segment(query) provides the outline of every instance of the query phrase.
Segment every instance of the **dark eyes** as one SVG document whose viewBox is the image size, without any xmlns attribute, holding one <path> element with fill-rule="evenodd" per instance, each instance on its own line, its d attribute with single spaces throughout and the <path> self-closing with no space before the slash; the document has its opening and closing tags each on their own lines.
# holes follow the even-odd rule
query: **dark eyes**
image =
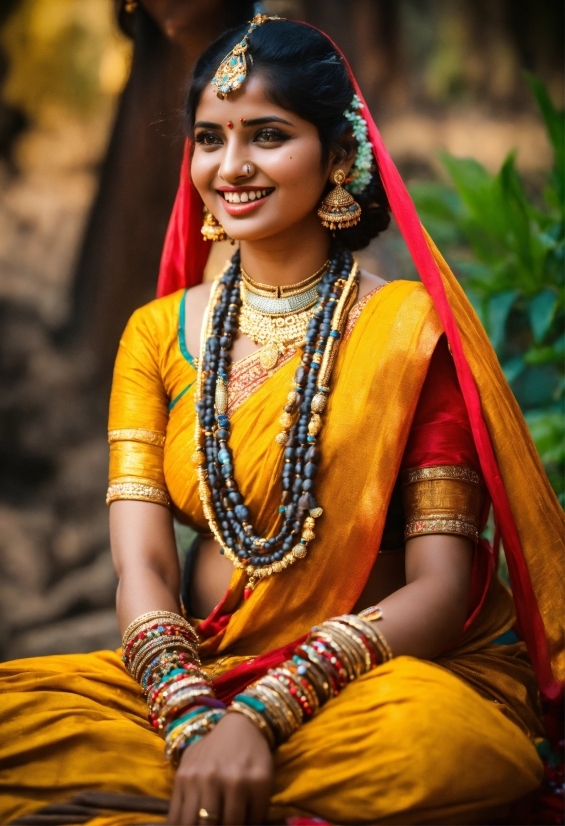
<svg viewBox="0 0 565 826">
<path fill-rule="evenodd" d="M 264 145 L 267 144 L 273 145 L 278 144 L 290 139 L 289 135 L 279 129 L 272 127 L 265 127 L 258 130 L 253 137 L 253 142 Z M 217 133 L 212 131 L 202 131 L 196 135 L 195 142 L 205 147 L 212 148 L 222 145 L 223 141 L 221 136 Z"/>
<path fill-rule="evenodd" d="M 204 146 L 210 146 L 221 145 L 222 141 L 219 135 L 213 132 L 209 131 L 204 131 L 195 136 L 195 142 Z"/>
<path fill-rule="evenodd" d="M 290 136 L 279 129 L 271 127 L 267 127 L 260 130 L 254 138 L 257 142 L 266 143 L 279 143 L 288 140 Z"/>
</svg>

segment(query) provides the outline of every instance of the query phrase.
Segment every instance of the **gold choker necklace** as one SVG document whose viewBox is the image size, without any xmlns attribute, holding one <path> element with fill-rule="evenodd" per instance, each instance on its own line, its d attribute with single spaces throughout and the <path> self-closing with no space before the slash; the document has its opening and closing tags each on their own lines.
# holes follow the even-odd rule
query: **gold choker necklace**
<svg viewBox="0 0 565 826">
<path fill-rule="evenodd" d="M 281 286 L 274 286 L 258 282 L 252 279 L 241 266 L 240 269 L 243 283 L 250 292 L 264 297 L 273 298 L 287 298 L 292 297 L 309 290 L 313 286 L 317 285 L 327 270 L 330 262 L 327 260 L 320 269 L 310 276 L 303 280 L 293 284 Z"/>
<path fill-rule="evenodd" d="M 242 305 L 239 318 L 239 329 L 255 343 L 263 346 L 259 353 L 259 359 L 264 369 L 269 370 L 274 368 L 281 357 L 304 342 L 309 321 L 313 317 L 318 297 L 318 286 L 329 265 L 328 260 L 317 272 L 302 281 L 288 286 L 274 286 L 262 284 L 255 281 L 241 268 L 242 279 L 240 288 L 242 299 Z"/>
</svg>

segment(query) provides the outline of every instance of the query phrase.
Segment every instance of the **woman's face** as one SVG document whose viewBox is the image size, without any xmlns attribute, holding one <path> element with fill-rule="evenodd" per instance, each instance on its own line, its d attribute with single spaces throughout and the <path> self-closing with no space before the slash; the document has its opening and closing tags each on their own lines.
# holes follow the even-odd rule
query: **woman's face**
<svg viewBox="0 0 565 826">
<path fill-rule="evenodd" d="M 243 241 L 255 241 L 286 234 L 296 223 L 319 222 L 316 212 L 324 187 L 332 170 L 340 166 L 331 160 L 322 168 L 321 146 L 316 126 L 269 101 L 265 95 L 263 81 L 259 75 L 251 75 L 238 91 L 230 93 L 225 100 L 219 99 L 209 83 L 203 93 L 196 112 L 194 152 L 191 167 L 192 179 L 206 206 L 232 238 Z M 349 164 L 341 164 L 347 172 Z"/>
</svg>

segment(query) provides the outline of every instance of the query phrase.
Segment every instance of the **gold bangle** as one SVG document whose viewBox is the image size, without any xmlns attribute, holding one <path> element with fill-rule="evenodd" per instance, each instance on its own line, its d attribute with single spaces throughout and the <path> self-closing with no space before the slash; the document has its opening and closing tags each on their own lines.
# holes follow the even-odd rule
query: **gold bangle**
<svg viewBox="0 0 565 826">
<path fill-rule="evenodd" d="M 158 723 L 160 728 L 164 725 L 167 715 L 171 712 L 175 710 L 179 711 L 186 706 L 192 704 L 199 705 L 191 702 L 200 697 L 214 697 L 214 693 L 212 688 L 203 686 L 199 688 L 195 686 L 192 688 L 187 688 L 179 692 L 178 696 L 173 694 L 159 711 Z"/>
<path fill-rule="evenodd" d="M 350 682 L 356 677 L 356 662 L 351 650 L 338 640 L 336 635 L 332 635 L 329 630 L 322 630 L 321 627 L 315 633 L 315 637 L 319 638 L 334 648 L 339 659 L 343 662 L 344 670 L 346 671 L 347 681 Z"/>
<path fill-rule="evenodd" d="M 273 676 L 267 673 L 261 682 L 271 689 L 275 695 L 278 695 L 285 708 L 287 708 L 294 720 L 297 728 L 302 724 L 303 718 L 301 706 L 284 686 Z"/>
<path fill-rule="evenodd" d="M 200 664 L 199 654 L 195 645 L 183 636 L 178 635 L 174 636 L 163 635 L 159 635 L 139 642 L 139 646 L 134 646 L 128 654 L 126 662 L 128 663 L 132 671 L 134 671 L 139 658 L 143 658 L 148 651 L 158 649 L 162 644 L 167 648 L 181 648 L 190 652 L 195 663 Z"/>
<path fill-rule="evenodd" d="M 195 630 L 189 622 L 181 615 L 175 612 L 165 611 L 151 611 L 143 614 L 139 616 L 130 623 L 122 636 L 122 640 L 129 641 L 129 636 L 133 636 L 137 630 L 138 626 L 150 621 L 156 622 L 160 620 L 164 623 L 170 620 L 181 626 L 186 627 L 194 637 L 195 641 L 198 642 L 198 638 Z"/>
<path fill-rule="evenodd" d="M 172 636 L 158 635 L 160 636 L 144 641 L 131 657 L 127 657 L 129 668 L 134 673 L 140 661 L 151 651 L 170 648 L 180 648 L 187 649 L 191 652 L 192 656 L 197 658 L 198 656 L 193 645 L 180 636 Z"/>
<path fill-rule="evenodd" d="M 279 717 L 281 725 L 279 727 L 281 740 L 285 740 L 289 738 L 293 732 L 297 730 L 301 724 L 297 719 L 295 715 L 278 692 L 271 686 L 264 683 L 265 677 L 254 686 L 260 699 L 269 707 L 269 703 Z"/>
<path fill-rule="evenodd" d="M 260 714 L 244 704 L 234 701 L 226 713 L 236 713 L 241 714 L 247 718 L 256 726 L 266 739 L 271 750 L 273 750 L 275 746 L 275 742 L 273 733 L 265 720 Z"/>
<path fill-rule="evenodd" d="M 366 621 L 374 622 L 382 619 L 383 614 L 381 606 L 371 606 L 359 612 L 358 616 Z"/>
<path fill-rule="evenodd" d="M 389 645 L 386 639 L 380 630 L 373 629 L 379 640 L 380 645 L 383 652 L 383 662 L 389 661 L 394 657 L 392 650 Z"/>
<path fill-rule="evenodd" d="M 148 646 L 138 652 L 129 670 L 137 681 L 139 672 L 146 668 L 158 653 L 163 652 L 171 648 L 187 651 L 194 660 L 195 664 L 199 665 L 200 663 L 194 653 L 194 649 L 187 644 L 183 638 L 170 637 L 157 640 L 150 646 Z"/>
<path fill-rule="evenodd" d="M 356 678 L 369 671 L 372 666 L 370 652 L 359 637 L 354 632 L 350 630 L 344 625 L 332 621 L 328 621 L 323 625 L 327 625 L 337 637 L 339 641 L 345 637 L 348 641 L 350 646 L 355 646 L 358 664 L 358 668 L 355 674 Z"/>
</svg>

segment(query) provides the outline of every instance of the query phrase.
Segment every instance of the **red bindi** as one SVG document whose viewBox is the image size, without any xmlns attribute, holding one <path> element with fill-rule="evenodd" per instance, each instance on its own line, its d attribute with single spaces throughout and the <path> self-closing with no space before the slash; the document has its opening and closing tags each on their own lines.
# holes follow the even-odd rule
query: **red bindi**
<svg viewBox="0 0 565 826">
<path fill-rule="evenodd" d="M 227 126 L 229 129 L 233 129 L 233 123 L 230 121 L 227 122 Z"/>
</svg>

